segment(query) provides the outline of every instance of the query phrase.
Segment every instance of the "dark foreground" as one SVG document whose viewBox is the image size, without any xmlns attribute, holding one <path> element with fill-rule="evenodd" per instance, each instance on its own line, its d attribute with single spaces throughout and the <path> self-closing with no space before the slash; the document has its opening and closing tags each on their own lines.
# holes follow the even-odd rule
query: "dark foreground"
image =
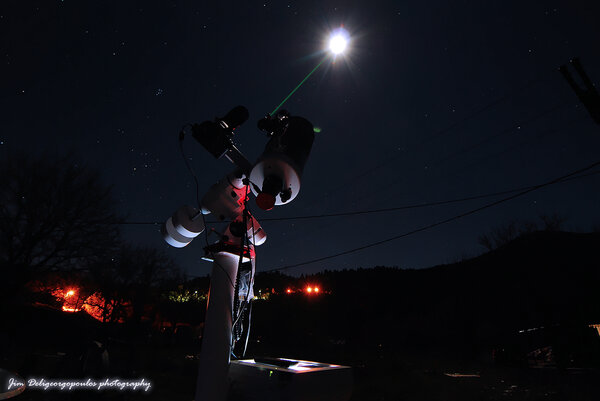
<svg viewBox="0 0 600 401">
<path fill-rule="evenodd" d="M 32 309 L 3 334 L 2 368 L 17 372 L 23 377 L 65 378 L 94 377 L 144 378 L 152 383 L 152 391 L 77 391 L 71 392 L 28 390 L 14 399 L 27 400 L 71 400 L 88 399 L 131 400 L 192 400 L 197 371 L 198 342 L 187 336 L 170 332 L 144 332 L 143 336 L 135 335 L 132 328 L 122 325 L 108 328 L 84 315 L 63 313 L 58 311 Z M 600 371 L 593 368 L 559 368 L 555 366 L 536 368 L 521 366 L 500 366 L 485 355 L 467 357 L 448 348 L 403 350 L 398 346 L 383 345 L 361 347 L 355 344 L 334 343 L 308 337 L 304 344 L 295 343 L 293 349 L 285 346 L 285 341 L 271 346 L 267 343 L 254 341 L 249 350 L 249 354 L 282 356 L 350 365 L 354 371 L 353 400 L 597 400 L 600 393 Z M 96 333 L 107 337 L 109 364 L 103 366 L 96 348 L 88 342 Z M 24 321 L 34 319 L 37 323 L 25 331 Z"/>
<path fill-rule="evenodd" d="M 592 325 L 600 325 L 600 275 L 598 253 L 600 234 L 534 232 L 478 257 L 453 264 L 415 271 L 385 268 L 325 272 L 295 279 L 282 275 L 256 275 L 257 291 L 271 294 L 270 299 L 254 301 L 252 328 L 246 357 L 283 357 L 347 365 L 354 369 L 353 400 L 600 400 L 600 337 Z M 67 392 L 28 390 L 17 398 L 24 400 L 193 400 L 201 331 L 192 326 L 200 319 L 187 319 L 188 326 L 159 330 L 139 323 L 103 324 L 82 313 L 70 313 L 39 307 L 8 308 L 1 304 L 4 308 L 1 334 L 0 368 L 17 372 L 21 377 L 146 379 L 152 382 L 152 390 L 146 393 L 126 391 L 85 391 Z M 316 284 L 324 290 L 317 296 L 304 295 L 299 289 Z M 193 316 L 201 316 L 206 307 L 200 303 L 189 310 Z"/>
</svg>

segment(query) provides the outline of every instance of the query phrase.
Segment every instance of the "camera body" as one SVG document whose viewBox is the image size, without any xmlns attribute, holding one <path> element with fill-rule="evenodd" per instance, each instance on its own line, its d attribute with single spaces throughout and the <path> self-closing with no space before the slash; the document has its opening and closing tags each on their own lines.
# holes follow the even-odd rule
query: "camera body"
<svg viewBox="0 0 600 401">
<path fill-rule="evenodd" d="M 232 138 L 234 134 L 233 131 L 247 120 L 249 116 L 248 110 L 243 106 L 239 105 L 232 109 L 223 118 L 217 118 L 213 121 L 205 121 L 199 124 L 192 124 L 192 136 L 210 153 L 217 159 L 226 154 L 233 146 Z"/>
</svg>

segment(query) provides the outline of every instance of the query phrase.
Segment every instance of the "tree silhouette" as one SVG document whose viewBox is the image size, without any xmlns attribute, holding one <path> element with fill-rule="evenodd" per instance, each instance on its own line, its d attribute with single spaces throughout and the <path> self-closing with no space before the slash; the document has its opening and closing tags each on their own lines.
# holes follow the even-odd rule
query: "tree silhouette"
<svg viewBox="0 0 600 401">
<path fill-rule="evenodd" d="M 139 323 L 147 308 L 151 308 L 157 304 L 161 289 L 173 283 L 182 281 L 179 270 L 169 257 L 153 248 L 127 245 L 124 244 L 107 259 L 101 261 L 90 268 L 89 273 L 90 285 L 101 295 L 88 302 L 101 311 L 104 321 L 116 321 L 127 318 L 135 323 Z"/>
<path fill-rule="evenodd" d="M 111 188 L 101 183 L 98 173 L 76 161 L 72 156 L 53 159 L 46 157 L 35 159 L 22 154 L 10 156 L 0 162 L 0 175 L 4 183 L 0 187 L 0 265 L 3 277 L 0 286 L 0 298 L 12 297 L 23 289 L 25 284 L 43 273 L 58 271 L 85 269 L 115 247 L 118 242 L 118 217 L 115 211 L 115 203 L 111 195 Z"/>
<path fill-rule="evenodd" d="M 546 231 L 560 231 L 563 227 L 566 218 L 555 213 L 553 214 L 542 214 L 538 217 L 541 221 L 541 227 L 536 221 L 518 221 L 514 220 L 506 224 L 494 228 L 488 233 L 481 234 L 478 238 L 478 243 L 489 251 L 499 248 L 509 243 L 519 237 L 526 234 L 532 233 L 539 230 Z"/>
</svg>

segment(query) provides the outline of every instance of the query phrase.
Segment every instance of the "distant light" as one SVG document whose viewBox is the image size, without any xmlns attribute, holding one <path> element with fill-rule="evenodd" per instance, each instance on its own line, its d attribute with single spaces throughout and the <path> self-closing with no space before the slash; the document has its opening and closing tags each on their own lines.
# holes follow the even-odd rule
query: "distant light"
<svg viewBox="0 0 600 401">
<path fill-rule="evenodd" d="M 307 287 L 306 291 L 309 293 L 311 293 L 313 289 L 311 288 L 313 287 L 308 286 L 310 287 Z"/>
<path fill-rule="evenodd" d="M 329 49 L 334 55 L 338 55 L 344 52 L 347 47 L 349 40 L 349 35 L 347 31 L 343 28 L 339 28 L 333 32 L 330 38 L 329 43 Z"/>
<path fill-rule="evenodd" d="M 319 287 L 314 287 L 314 291 L 315 293 L 319 293 L 320 290 Z"/>
<path fill-rule="evenodd" d="M 289 295 L 292 291 L 291 290 L 291 289 L 288 288 L 286 291 Z"/>
<path fill-rule="evenodd" d="M 445 376 L 456 378 L 479 378 L 480 376 L 480 374 L 476 373 L 472 374 L 458 373 L 444 373 Z"/>
<path fill-rule="evenodd" d="M 66 297 L 70 297 L 70 296 L 74 295 L 75 291 L 74 293 L 74 290 L 70 290 L 66 293 Z"/>
</svg>

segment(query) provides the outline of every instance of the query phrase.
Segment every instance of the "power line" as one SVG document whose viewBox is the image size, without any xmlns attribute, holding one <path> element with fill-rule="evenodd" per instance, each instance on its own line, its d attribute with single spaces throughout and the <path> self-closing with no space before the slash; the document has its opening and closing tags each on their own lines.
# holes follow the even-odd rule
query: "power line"
<svg viewBox="0 0 600 401">
<path fill-rule="evenodd" d="M 308 235 L 312 232 L 317 232 L 331 225 L 326 223 L 327 224 L 321 224 L 314 227 L 308 231 L 304 230 L 303 232 L 301 229 L 301 234 L 292 235 L 282 246 L 286 246 L 287 244 L 292 243 Z M 385 187 L 381 186 L 376 190 L 371 192 L 365 196 L 355 197 L 353 201 L 358 201 L 367 197 L 372 197 L 377 194 L 388 189 L 389 187 L 393 187 L 396 183 L 403 179 L 403 176 L 399 176 L 387 183 L 389 184 Z M 544 115 L 553 110 L 555 110 L 565 105 L 563 103 L 555 105 L 553 108 L 545 111 L 541 114 L 536 115 L 533 119 L 536 119 Z M 544 134 L 551 132 L 557 131 L 560 129 L 554 128 L 541 132 L 537 135 Z M 517 128 L 521 125 L 526 124 L 526 123 L 517 124 L 512 127 Z M 485 160 L 489 162 L 489 157 Z M 520 188 L 515 191 L 516 192 L 522 188 Z M 521 189 L 527 189 L 526 187 Z"/>
<path fill-rule="evenodd" d="M 262 218 L 261 221 L 278 221 L 301 220 L 336 217 L 390 212 L 436 206 L 486 198 L 508 194 L 527 190 L 536 189 L 545 184 L 540 184 L 522 187 L 496 192 L 469 196 L 447 200 L 420 203 L 416 204 L 387 208 L 364 210 L 325 214 L 274 218 Z M 590 173 L 573 176 L 560 180 L 560 182 L 565 182 L 590 176 L 600 174 L 600 171 L 590 172 Z M 134 222 L 126 222 L 118 223 L 121 225 L 162 225 L 162 222 Z M 207 221 L 206 224 L 213 224 L 219 222 L 213 221 Z"/>
<path fill-rule="evenodd" d="M 311 260 L 264 271 L 267 272 L 279 271 L 314 263 L 334 258 L 356 252 L 373 247 L 402 238 L 448 223 L 500 204 L 532 192 L 541 188 L 555 184 L 600 165 L 600 160 L 588 166 L 562 176 L 542 184 L 537 185 L 505 198 L 499 200 L 440 221 L 424 226 L 396 236 L 345 251 Z"/>
<path fill-rule="evenodd" d="M 481 162 L 481 160 L 488 161 L 492 158 L 500 155 L 508 151 L 508 149 L 496 154 L 491 156 L 487 156 L 483 159 L 478 160 L 474 163 L 469 164 L 467 168 L 471 168 Z M 363 199 L 369 196 L 369 198 L 385 190 L 388 187 L 382 187 L 378 189 L 369 193 L 368 196 L 364 196 L 354 200 Z M 538 133 L 538 136 L 547 134 L 561 130 L 563 128 L 551 128 Z M 536 119 L 544 115 L 553 110 L 555 110 L 564 106 L 564 104 L 559 104 L 552 108 L 533 118 Z M 434 166 L 455 156 L 460 153 L 455 153 L 455 154 L 440 160 L 430 163 L 431 166 Z M 387 186 L 393 186 L 403 179 L 401 176 L 389 181 Z M 533 120 L 529 120 L 523 123 L 514 125 L 513 127 L 507 130 L 504 130 L 498 134 L 500 134 L 508 132 L 512 129 L 516 128 L 527 123 Z M 574 125 L 572 124 L 581 120 L 581 119 L 578 118 L 570 121 L 566 126 Z M 447 171 L 442 177 L 450 175 Z M 518 190 L 508 192 L 515 192 L 521 189 L 516 189 Z M 481 142 L 475 145 L 478 146 Z M 466 167 L 461 170 L 467 169 Z"/>
<path fill-rule="evenodd" d="M 454 199 L 441 201 L 429 202 L 417 204 L 388 208 L 377 209 L 358 211 L 336 213 L 316 215 L 299 216 L 283 218 L 260 219 L 262 221 L 276 221 L 291 220 L 310 219 L 332 217 L 347 216 L 376 213 L 388 212 L 411 209 L 421 208 L 441 205 L 461 202 L 492 197 L 521 191 L 531 189 L 537 188 L 539 185 L 532 185 L 508 190 L 491 193 L 477 195 Z M 586 177 L 590 175 L 600 174 L 600 171 L 569 178 L 561 181 L 564 182 L 575 179 Z"/>
</svg>

